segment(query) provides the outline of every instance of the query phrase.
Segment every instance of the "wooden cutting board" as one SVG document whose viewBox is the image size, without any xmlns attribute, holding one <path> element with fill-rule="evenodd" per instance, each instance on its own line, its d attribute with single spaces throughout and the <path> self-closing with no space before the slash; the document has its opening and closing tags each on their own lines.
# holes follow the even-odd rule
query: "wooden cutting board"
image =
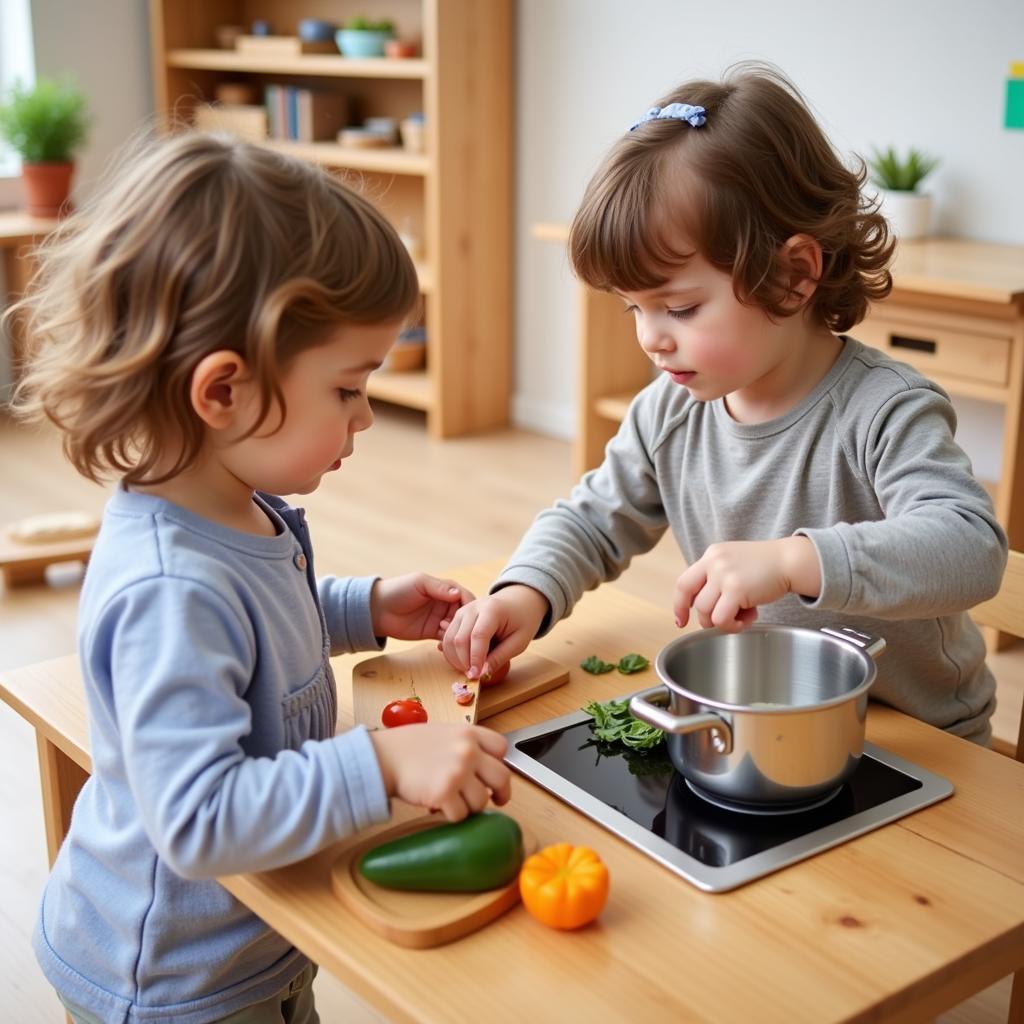
<svg viewBox="0 0 1024 1024">
<path fill-rule="evenodd" d="M 358 663 L 353 670 L 353 701 L 355 721 L 370 728 L 381 727 L 381 711 L 391 701 L 417 696 L 423 703 L 430 722 L 470 722 L 482 720 L 566 683 L 570 675 L 565 667 L 540 655 L 527 652 L 514 659 L 508 676 L 500 683 L 490 687 L 469 686 L 477 691 L 473 705 L 465 706 L 456 703 L 452 688 L 453 683 L 466 681 L 452 668 L 432 641 L 396 653 L 379 655 Z"/>
<path fill-rule="evenodd" d="M 427 948 L 450 942 L 474 931 L 489 923 L 519 902 L 518 876 L 505 886 L 480 893 L 444 893 L 391 890 L 377 885 L 364 878 L 358 870 L 359 859 L 371 848 L 413 832 L 443 824 L 445 819 L 438 813 L 417 818 L 363 840 L 354 840 L 338 857 L 331 871 L 331 884 L 336 897 L 363 923 L 395 944 L 410 948 Z M 536 851 L 538 844 L 535 836 L 523 827 L 524 858 Z"/>
</svg>

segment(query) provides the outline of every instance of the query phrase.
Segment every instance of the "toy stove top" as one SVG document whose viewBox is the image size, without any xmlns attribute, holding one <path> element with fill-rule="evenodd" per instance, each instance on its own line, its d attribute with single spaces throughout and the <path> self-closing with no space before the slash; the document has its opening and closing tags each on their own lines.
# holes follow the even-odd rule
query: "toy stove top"
<svg viewBox="0 0 1024 1024">
<path fill-rule="evenodd" d="M 726 891 L 853 838 L 952 795 L 953 787 L 948 781 L 868 742 L 852 777 L 828 801 L 796 812 L 757 814 L 716 805 L 694 792 L 675 770 L 664 746 L 642 753 L 596 741 L 590 726 L 592 719 L 581 711 L 509 733 L 508 765 L 703 890 L 714 892 Z"/>
</svg>

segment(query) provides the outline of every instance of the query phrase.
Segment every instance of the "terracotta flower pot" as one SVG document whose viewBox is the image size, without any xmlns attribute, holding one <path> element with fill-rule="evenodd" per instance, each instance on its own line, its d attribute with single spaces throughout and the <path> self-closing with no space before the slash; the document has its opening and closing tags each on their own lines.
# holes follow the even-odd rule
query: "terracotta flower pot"
<svg viewBox="0 0 1024 1024">
<path fill-rule="evenodd" d="M 74 166 L 72 162 L 49 162 L 33 163 L 25 162 L 22 167 L 22 173 L 27 211 L 31 216 L 54 217 L 58 215 L 68 200 Z"/>
</svg>

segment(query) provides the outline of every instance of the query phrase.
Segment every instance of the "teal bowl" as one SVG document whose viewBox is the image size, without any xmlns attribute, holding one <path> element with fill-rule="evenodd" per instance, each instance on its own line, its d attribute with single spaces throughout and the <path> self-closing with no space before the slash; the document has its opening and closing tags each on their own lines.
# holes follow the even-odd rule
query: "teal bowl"
<svg viewBox="0 0 1024 1024">
<path fill-rule="evenodd" d="M 339 50 L 344 56 L 352 58 L 384 57 L 384 45 L 389 39 L 393 38 L 393 34 L 385 31 L 354 29 L 340 29 L 335 34 L 335 40 Z"/>
</svg>

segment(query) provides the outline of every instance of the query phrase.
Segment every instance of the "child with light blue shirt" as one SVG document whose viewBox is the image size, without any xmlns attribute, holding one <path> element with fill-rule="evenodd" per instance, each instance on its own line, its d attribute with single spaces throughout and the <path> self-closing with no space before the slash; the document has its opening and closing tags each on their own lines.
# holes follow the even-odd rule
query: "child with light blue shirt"
<svg viewBox="0 0 1024 1024">
<path fill-rule="evenodd" d="M 429 724 L 370 732 L 361 726 L 335 736 L 336 694 L 330 655 L 381 648 L 384 637 L 440 639 L 445 624 L 472 595 L 453 582 L 417 573 L 390 579 L 316 576 L 306 516 L 275 495 L 311 492 L 353 454 L 355 435 L 373 424 L 365 386 L 418 302 L 417 272 L 394 230 L 370 204 L 322 171 L 254 145 L 187 132 L 139 147 L 92 203 L 69 220 L 43 252 L 40 277 L 19 308 L 33 352 L 14 405 L 25 418 L 55 422 L 72 465 L 90 479 L 120 476 L 92 554 L 80 601 L 79 650 L 88 701 L 93 765 L 45 891 L 33 942 L 40 964 L 76 1022 L 316 1021 L 309 960 L 215 882 L 218 876 L 285 866 L 390 816 L 389 797 L 439 810 L 452 821 L 510 797 L 504 738 L 479 726 Z"/>
</svg>

